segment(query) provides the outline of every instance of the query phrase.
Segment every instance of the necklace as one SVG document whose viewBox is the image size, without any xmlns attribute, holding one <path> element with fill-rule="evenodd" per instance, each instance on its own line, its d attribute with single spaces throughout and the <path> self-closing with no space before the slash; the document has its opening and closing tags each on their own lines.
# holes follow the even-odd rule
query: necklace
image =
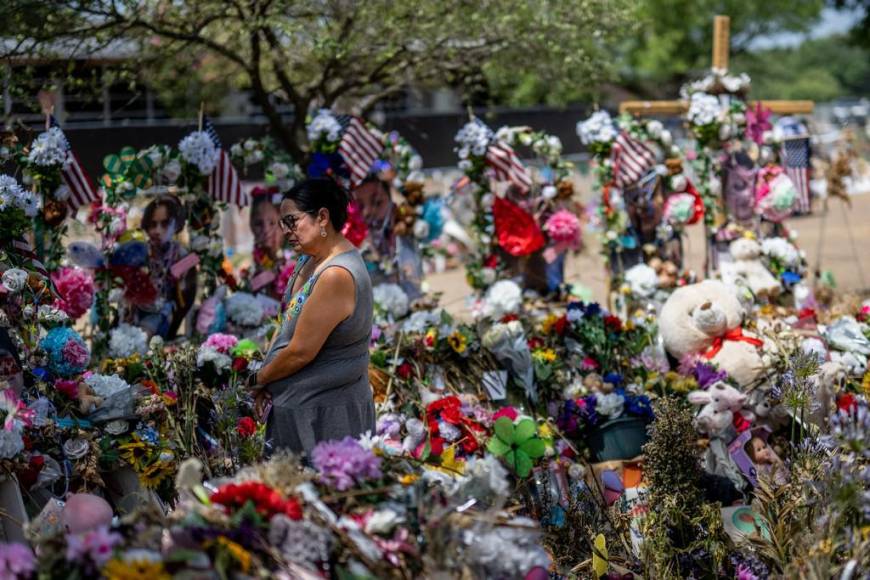
<svg viewBox="0 0 870 580">
<path fill-rule="evenodd" d="M 303 285 L 292 297 L 288 304 L 286 312 L 286 318 L 289 322 L 298 315 L 310 294 L 312 286 L 316 277 L 320 273 L 319 266 L 325 263 L 342 252 L 337 251 L 338 245 L 332 251 L 317 262 L 312 264 L 312 273 Z M 302 264 L 296 265 L 301 270 L 307 264 L 310 259 L 308 256 L 303 256 L 300 261 L 305 260 Z M 287 289 L 292 292 L 292 286 Z"/>
</svg>

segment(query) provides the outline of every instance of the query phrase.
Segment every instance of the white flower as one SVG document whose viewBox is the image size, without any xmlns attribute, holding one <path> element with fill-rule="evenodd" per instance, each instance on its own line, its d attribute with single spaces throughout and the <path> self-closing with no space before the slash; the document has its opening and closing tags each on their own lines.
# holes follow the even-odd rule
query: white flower
<svg viewBox="0 0 870 580">
<path fill-rule="evenodd" d="M 647 264 L 637 264 L 625 272 L 625 280 L 628 284 L 633 294 L 640 297 L 649 297 L 654 294 L 658 286 L 658 276 L 655 270 Z"/>
<path fill-rule="evenodd" d="M 146 355 L 148 348 L 148 335 L 140 328 L 126 323 L 122 323 L 116 328 L 110 331 L 109 354 L 114 358 L 126 358 L 135 354 Z"/>
<path fill-rule="evenodd" d="M 617 135 L 617 131 L 608 111 L 601 110 L 594 113 L 587 119 L 577 123 L 576 130 L 578 136 L 584 145 L 588 145 L 594 143 L 609 143 L 615 139 Z"/>
<path fill-rule="evenodd" d="M 104 399 L 131 387 L 128 383 L 116 374 L 110 375 L 104 375 L 95 373 L 85 378 L 85 383 L 91 387 L 96 395 Z"/>
<path fill-rule="evenodd" d="M 332 113 L 327 109 L 320 109 L 307 128 L 308 140 L 313 143 L 322 139 L 333 143 L 338 141 L 341 131 L 341 125 Z"/>
<path fill-rule="evenodd" d="M 652 139 L 658 139 L 662 134 L 664 128 L 661 122 L 656 120 L 653 120 L 648 122 L 646 126 L 647 132 Z"/>
<path fill-rule="evenodd" d="M 197 367 L 203 367 L 206 363 L 211 362 L 219 372 L 230 368 L 232 360 L 228 355 L 221 353 L 212 347 L 201 346 L 197 353 Z"/>
<path fill-rule="evenodd" d="M 107 423 L 105 426 L 105 431 L 111 435 L 115 436 L 120 435 L 127 432 L 129 425 L 127 421 L 122 419 L 117 419 Z"/>
<path fill-rule="evenodd" d="M 53 127 L 37 136 L 31 146 L 28 156 L 28 162 L 42 167 L 67 164 L 69 145 L 62 131 L 57 127 Z"/>
<path fill-rule="evenodd" d="M 210 240 L 208 236 L 202 235 L 197 235 L 191 240 L 190 247 L 192 251 L 197 252 L 202 252 L 209 248 Z"/>
<path fill-rule="evenodd" d="M 495 319 L 499 319 L 506 315 L 518 312 L 522 304 L 522 290 L 519 285 L 510 280 L 501 280 L 490 287 L 485 296 L 484 301 L 484 314 L 489 317 Z"/>
<path fill-rule="evenodd" d="M 243 292 L 238 292 L 226 299 L 225 304 L 228 318 L 236 325 L 251 327 L 259 325 L 262 321 L 264 314 L 263 308 L 261 304 L 253 295 Z"/>
<path fill-rule="evenodd" d="M 24 289 L 27 283 L 28 277 L 28 273 L 22 269 L 12 268 L 2 273 L 2 285 L 9 293 L 17 293 Z"/>
<path fill-rule="evenodd" d="M 787 267 L 796 266 L 800 264 L 800 255 L 797 249 L 787 239 L 780 237 L 775 237 L 762 240 L 762 253 L 777 260 Z"/>
<path fill-rule="evenodd" d="M 181 166 L 180 162 L 176 159 L 172 159 L 163 167 L 163 176 L 171 183 L 176 182 L 180 176 L 181 172 Z"/>
<path fill-rule="evenodd" d="M 495 269 L 486 267 L 481 269 L 481 279 L 485 285 L 489 285 L 495 282 L 497 274 Z"/>
<path fill-rule="evenodd" d="M 66 322 L 68 319 L 68 315 L 63 311 L 53 306 L 45 304 L 39 306 L 37 312 L 37 316 L 40 323 L 45 324 L 58 324 Z"/>
<path fill-rule="evenodd" d="M 691 94 L 691 98 L 687 115 L 688 120 L 694 125 L 701 126 L 712 124 L 718 121 L 722 111 L 720 103 L 717 97 L 701 92 Z"/>
<path fill-rule="evenodd" d="M 390 283 L 384 283 L 376 286 L 373 290 L 374 303 L 389 316 L 394 319 L 400 319 L 408 313 L 410 303 L 407 294 L 399 285 Z"/>
<path fill-rule="evenodd" d="M 462 160 L 457 164 L 458 167 L 461 171 L 465 172 L 469 171 L 472 167 L 473 165 L 471 161 L 466 160 Z"/>
<path fill-rule="evenodd" d="M 194 131 L 183 138 L 178 147 L 182 157 L 185 161 L 193 165 L 196 165 L 201 175 L 205 176 L 211 174 L 216 166 L 219 158 L 220 153 L 210 136 L 204 131 Z"/>
<path fill-rule="evenodd" d="M 20 434 L 16 431 L 7 431 L 4 429 L 0 429 L 0 458 L 5 459 L 12 459 L 24 449 L 24 443 Z"/>
<path fill-rule="evenodd" d="M 240 157 L 243 153 L 243 149 L 241 145 L 237 143 L 236 143 L 231 146 L 230 151 L 231 156 L 236 157 Z"/>
<path fill-rule="evenodd" d="M 596 412 L 612 419 L 616 419 L 623 413 L 624 405 L 624 397 L 617 393 L 603 394 L 597 392 L 595 396 L 596 400 Z"/>
<path fill-rule="evenodd" d="M 68 199 L 71 193 L 70 188 L 63 182 L 52 194 L 55 199 L 59 201 L 64 201 Z"/>
<path fill-rule="evenodd" d="M 423 165 L 423 161 L 421 155 L 414 154 L 410 159 L 408 163 L 408 169 L 413 172 L 422 170 Z"/>
<path fill-rule="evenodd" d="M 474 120 L 467 123 L 455 136 L 455 140 L 460 146 L 458 152 L 470 150 L 472 154 L 479 157 L 484 155 L 493 136 L 491 129 L 478 120 Z"/>
<path fill-rule="evenodd" d="M 465 471 L 466 476 L 483 481 L 490 490 L 498 497 L 506 497 L 510 491 L 509 475 L 507 471 L 499 460 L 492 455 L 487 453 L 481 458 L 475 457 L 471 457 L 467 463 Z"/>
<path fill-rule="evenodd" d="M 269 167 L 269 172 L 277 179 L 281 179 L 285 177 L 289 174 L 290 170 L 289 166 L 285 163 L 277 162 L 273 162 Z"/>
<path fill-rule="evenodd" d="M 148 346 L 149 350 L 156 353 L 162 351 L 164 344 L 163 338 L 159 335 L 153 335 L 150 340 Z"/>
<path fill-rule="evenodd" d="M 419 239 L 424 239 L 428 237 L 430 232 L 430 227 L 429 223 L 422 219 L 419 219 L 415 221 L 413 230 L 414 236 Z"/>
<path fill-rule="evenodd" d="M 74 461 L 85 457 L 88 453 L 90 449 L 89 443 L 83 439 L 75 438 L 77 439 L 70 439 L 64 442 L 62 446 L 65 456 Z"/>
<path fill-rule="evenodd" d="M 26 216 L 31 218 L 36 216 L 41 206 L 40 198 L 31 192 L 25 191 L 18 201 Z"/>
<path fill-rule="evenodd" d="M 404 321 L 402 328 L 404 333 L 421 333 L 429 327 L 438 323 L 441 317 L 442 309 L 432 311 L 426 310 L 420 310 L 412 313 L 408 319 Z"/>
<path fill-rule="evenodd" d="M 557 190 L 555 186 L 551 185 L 546 185 L 542 190 L 541 194 L 544 199 L 549 200 L 553 199 L 557 194 Z"/>
<path fill-rule="evenodd" d="M 392 509 L 386 508 L 374 512 L 369 518 L 365 525 L 365 532 L 368 534 L 388 534 L 391 530 L 404 521 L 404 518 Z"/>
<path fill-rule="evenodd" d="M 209 243 L 209 255 L 213 257 L 220 257 L 223 252 L 223 243 L 221 238 L 212 238 Z"/>
</svg>

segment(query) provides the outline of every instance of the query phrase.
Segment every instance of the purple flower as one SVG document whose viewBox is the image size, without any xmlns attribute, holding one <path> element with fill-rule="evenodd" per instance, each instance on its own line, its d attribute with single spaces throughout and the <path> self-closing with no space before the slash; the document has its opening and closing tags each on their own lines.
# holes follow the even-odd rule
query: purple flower
<svg viewBox="0 0 870 580">
<path fill-rule="evenodd" d="M 315 446 L 311 454 L 312 463 L 316 470 L 320 472 L 320 478 L 324 483 L 333 487 L 340 491 L 344 491 L 369 479 L 379 479 L 382 475 L 380 468 L 381 460 L 370 451 L 361 446 L 353 437 L 346 437 L 340 441 L 328 441 L 322 442 Z"/>
<path fill-rule="evenodd" d="M 34 555 L 30 548 L 20 543 L 9 543 L 7 544 L 0 544 L 0 578 L 24 578 L 28 577 L 34 573 L 36 568 L 36 563 Z"/>
<path fill-rule="evenodd" d="M 705 389 L 710 385 L 718 381 L 722 381 L 727 379 L 727 372 L 717 370 L 716 367 L 710 364 L 702 362 L 697 362 L 692 370 L 692 374 L 697 380 L 700 389 Z"/>
<path fill-rule="evenodd" d="M 100 527 L 95 530 L 81 534 L 67 536 L 67 544 L 66 559 L 75 562 L 81 562 L 87 558 L 91 559 L 98 567 L 102 567 L 112 556 L 114 547 L 121 542 L 122 538 L 119 534 L 112 532 L 106 527 Z"/>
<path fill-rule="evenodd" d="M 377 435 L 383 435 L 391 437 L 399 434 L 402 426 L 402 422 L 399 416 L 395 414 L 389 413 L 380 416 L 377 421 L 376 429 Z"/>
</svg>

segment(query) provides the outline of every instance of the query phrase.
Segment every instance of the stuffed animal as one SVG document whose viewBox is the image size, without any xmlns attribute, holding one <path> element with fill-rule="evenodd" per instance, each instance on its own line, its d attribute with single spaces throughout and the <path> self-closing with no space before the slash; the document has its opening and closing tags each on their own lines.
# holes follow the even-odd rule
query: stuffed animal
<svg viewBox="0 0 870 580">
<path fill-rule="evenodd" d="M 764 389 L 755 389 L 747 398 L 746 402 L 740 411 L 740 415 L 747 421 L 752 424 L 752 428 L 762 427 L 766 427 L 771 430 L 783 424 L 788 414 L 783 406 L 774 404 L 769 395 Z"/>
<path fill-rule="evenodd" d="M 781 286 L 779 282 L 767 269 L 761 261 L 761 246 L 756 240 L 744 237 L 731 242 L 729 250 L 734 262 L 723 262 L 720 266 L 721 275 L 724 282 L 728 284 L 745 284 L 757 297 L 772 297 L 778 295 L 781 290 Z"/>
<path fill-rule="evenodd" d="M 721 381 L 717 381 L 705 390 L 692 391 L 688 396 L 689 402 L 695 405 L 704 405 L 695 419 L 695 426 L 698 431 L 711 437 L 723 437 L 732 425 L 734 414 L 741 410 L 746 401 L 747 396 L 731 386 Z"/>
<path fill-rule="evenodd" d="M 101 497 L 90 494 L 72 494 L 67 500 L 61 515 L 62 523 L 67 533 L 74 534 L 82 534 L 111 524 L 113 517 L 113 511 L 109 504 Z"/>
<path fill-rule="evenodd" d="M 681 359 L 687 356 L 699 355 L 726 372 L 742 386 L 748 386 L 757 380 L 764 370 L 761 353 L 762 341 L 756 336 L 744 331 L 741 326 L 743 307 L 733 290 L 720 281 L 706 280 L 699 283 L 685 286 L 674 291 L 664 305 L 659 317 L 659 329 L 666 349 L 674 358 Z"/>
</svg>

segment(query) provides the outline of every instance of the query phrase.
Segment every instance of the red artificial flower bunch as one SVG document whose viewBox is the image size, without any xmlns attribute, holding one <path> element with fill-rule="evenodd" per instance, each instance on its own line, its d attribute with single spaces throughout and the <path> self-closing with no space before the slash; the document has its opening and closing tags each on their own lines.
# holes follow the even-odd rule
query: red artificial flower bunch
<svg viewBox="0 0 870 580">
<path fill-rule="evenodd" d="M 531 351 L 534 351 L 539 349 L 544 348 L 545 344 L 544 340 L 542 338 L 532 336 L 527 341 L 528 346 Z"/>
<path fill-rule="evenodd" d="M 616 315 L 611 314 L 604 317 L 603 320 L 606 329 L 616 332 L 621 331 L 623 327 L 622 320 Z"/>
<path fill-rule="evenodd" d="M 399 365 L 396 369 L 396 373 L 399 378 L 403 380 L 408 380 L 413 374 L 413 366 L 409 362 L 405 361 Z"/>
<path fill-rule="evenodd" d="M 248 438 L 254 435 L 256 431 L 257 426 L 253 418 L 249 417 L 241 417 L 238 421 L 236 428 L 237 433 L 244 438 Z"/>
<path fill-rule="evenodd" d="M 294 498 L 285 498 L 275 489 L 261 482 L 253 481 L 248 481 L 237 484 L 232 483 L 221 486 L 210 498 L 212 502 L 223 506 L 230 512 L 244 507 L 248 502 L 252 503 L 257 513 L 265 518 L 269 519 L 278 514 L 283 514 L 294 520 L 302 520 L 302 511 L 300 503 Z"/>
<path fill-rule="evenodd" d="M 846 413 L 850 413 L 857 408 L 857 400 L 855 396 L 851 393 L 844 393 L 839 395 L 836 400 L 838 409 Z"/>
<path fill-rule="evenodd" d="M 479 447 L 478 435 L 483 433 L 487 430 L 478 422 L 464 415 L 461 408 L 461 400 L 455 396 L 448 396 L 430 403 L 427 407 L 426 414 L 426 422 L 429 434 L 430 455 L 438 457 L 442 454 L 445 446 L 445 439 L 441 433 L 440 423 L 443 422 L 458 428 L 461 436 L 455 440 L 459 443 L 459 449 L 466 455 L 474 453 Z"/>
</svg>

